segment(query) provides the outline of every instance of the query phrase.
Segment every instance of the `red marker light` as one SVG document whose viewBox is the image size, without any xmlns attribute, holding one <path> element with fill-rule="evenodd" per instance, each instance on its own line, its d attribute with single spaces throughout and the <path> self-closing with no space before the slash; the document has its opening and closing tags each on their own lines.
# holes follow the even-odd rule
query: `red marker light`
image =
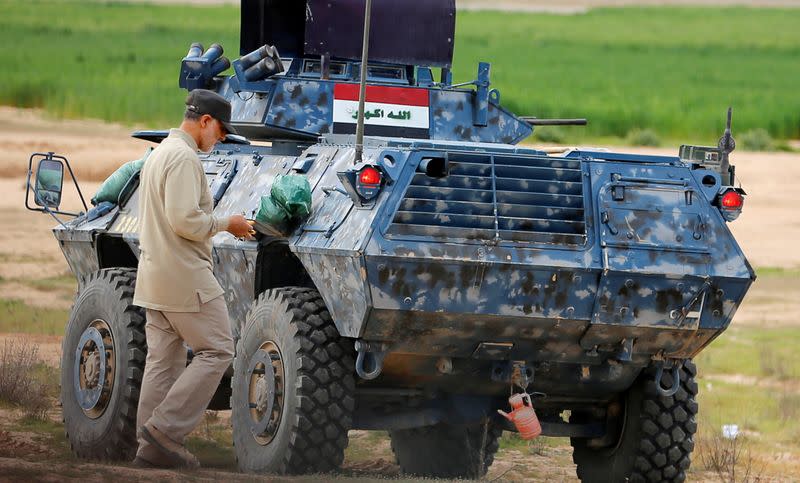
<svg viewBox="0 0 800 483">
<path fill-rule="evenodd" d="M 368 166 L 361 170 L 359 174 L 359 179 L 360 183 L 367 185 L 377 185 L 381 183 L 381 175 L 379 171 L 375 168 Z"/>
<path fill-rule="evenodd" d="M 743 198 L 741 194 L 735 191 L 731 190 L 724 194 L 721 200 L 721 207 L 728 209 L 738 209 L 742 207 L 743 203 Z"/>
</svg>

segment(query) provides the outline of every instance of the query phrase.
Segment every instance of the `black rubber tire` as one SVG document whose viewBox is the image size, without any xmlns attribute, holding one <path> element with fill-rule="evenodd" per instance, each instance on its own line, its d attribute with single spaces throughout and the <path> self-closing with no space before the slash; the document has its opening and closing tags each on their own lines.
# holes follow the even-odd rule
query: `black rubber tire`
<svg viewBox="0 0 800 483">
<path fill-rule="evenodd" d="M 354 409 L 355 370 L 353 342 L 340 336 L 317 290 L 295 287 L 267 290 L 261 294 L 247 315 L 245 327 L 237 344 L 231 398 L 233 438 L 238 465 L 241 471 L 285 474 L 324 473 L 338 469 L 343 461 Z M 284 366 L 283 410 L 272 440 L 261 446 L 250 431 L 251 420 L 248 389 L 250 383 L 248 369 L 252 357 L 265 341 L 272 341 L 279 349 Z"/>
<path fill-rule="evenodd" d="M 424 477 L 449 478 L 463 478 L 474 479 L 484 477 L 494 460 L 495 455 L 499 448 L 499 438 L 502 434 L 502 430 L 490 424 L 458 425 L 439 424 L 425 427 L 390 431 L 391 446 L 402 473 Z"/>
<path fill-rule="evenodd" d="M 136 428 L 136 418 L 139 395 L 146 357 L 145 318 L 143 309 L 133 305 L 136 270 L 115 268 L 101 270 L 90 275 L 84 280 L 70 315 L 62 345 L 61 378 L 61 398 L 66 435 L 73 453 L 79 457 L 90 459 L 131 461 L 137 449 Z M 114 382 L 104 411 L 95 419 L 89 417 L 80 406 L 73 387 L 76 358 L 75 353 L 82 334 L 95 319 L 102 319 L 108 324 L 113 338 L 114 354 Z"/>
<path fill-rule="evenodd" d="M 617 445 L 609 448 L 595 449 L 588 447 L 585 439 L 572 438 L 573 460 L 577 467 L 577 476 L 584 482 L 643 482 L 648 481 L 671 482 L 683 482 L 691 462 L 691 454 L 694 448 L 694 435 L 697 429 L 696 419 L 698 405 L 695 399 L 699 389 L 695 380 L 697 370 L 693 361 L 686 361 L 680 373 L 681 380 L 678 392 L 672 397 L 661 397 L 656 390 L 653 369 L 645 370 L 627 395 L 624 428 Z M 671 387 L 673 380 L 670 371 L 664 371 L 662 383 L 663 387 Z"/>
</svg>

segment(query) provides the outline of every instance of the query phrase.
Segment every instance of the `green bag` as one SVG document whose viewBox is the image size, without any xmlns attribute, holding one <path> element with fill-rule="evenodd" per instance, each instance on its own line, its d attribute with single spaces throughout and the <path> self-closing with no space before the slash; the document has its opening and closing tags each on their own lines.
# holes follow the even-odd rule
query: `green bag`
<svg viewBox="0 0 800 483">
<path fill-rule="evenodd" d="M 285 228 L 288 224 L 290 217 L 285 208 L 277 203 L 269 196 L 262 196 L 260 202 L 260 206 L 256 216 L 256 221 L 265 225 L 271 225 L 277 228 Z"/>
<path fill-rule="evenodd" d="M 143 157 L 137 160 L 131 161 L 124 164 L 113 173 L 104 181 L 90 202 L 95 205 L 106 200 L 116 205 L 121 191 L 130 178 L 140 171 L 153 149 L 154 148 L 148 148 Z"/>
<path fill-rule="evenodd" d="M 287 234 L 291 224 L 307 217 L 311 210 L 311 191 L 309 183 L 304 176 L 296 175 L 277 175 L 273 183 L 269 196 L 262 196 L 260 200 L 260 206 L 255 218 L 257 225 L 270 234 Z"/>
<path fill-rule="evenodd" d="M 298 175 L 278 175 L 273 184 L 271 190 L 271 197 L 280 205 L 284 207 L 291 219 L 299 219 L 307 217 L 310 213 L 311 209 L 311 189 L 306 177 Z"/>
</svg>

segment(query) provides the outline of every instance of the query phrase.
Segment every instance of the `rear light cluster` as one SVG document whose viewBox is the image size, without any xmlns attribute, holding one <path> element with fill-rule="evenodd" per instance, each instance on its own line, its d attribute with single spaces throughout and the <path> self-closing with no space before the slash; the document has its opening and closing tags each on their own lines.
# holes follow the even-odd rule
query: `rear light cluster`
<svg viewBox="0 0 800 483">
<path fill-rule="evenodd" d="M 744 202 L 744 192 L 741 190 L 732 188 L 722 193 L 718 197 L 718 205 L 724 219 L 729 222 L 736 220 L 739 216 L 741 214 Z"/>
<path fill-rule="evenodd" d="M 744 199 L 742 195 L 734 190 L 730 190 L 723 195 L 721 199 L 721 207 L 728 209 L 738 209 L 742 208 Z"/>
<path fill-rule="evenodd" d="M 377 165 L 364 163 L 342 172 L 338 172 L 337 174 L 348 194 L 358 206 L 369 206 L 378 196 L 382 188 L 387 182 L 383 168 Z"/>
<path fill-rule="evenodd" d="M 356 189 L 359 195 L 368 200 L 372 199 L 378 194 L 382 180 L 381 172 L 373 166 L 367 166 L 358 171 L 357 178 Z"/>
</svg>

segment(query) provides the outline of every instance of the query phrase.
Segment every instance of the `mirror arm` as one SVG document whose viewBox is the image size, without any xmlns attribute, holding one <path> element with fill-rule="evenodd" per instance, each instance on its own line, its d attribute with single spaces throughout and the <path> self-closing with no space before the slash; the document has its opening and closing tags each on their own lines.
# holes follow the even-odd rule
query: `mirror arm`
<svg viewBox="0 0 800 483">
<path fill-rule="evenodd" d="M 82 204 L 84 208 L 84 212 L 88 212 L 88 207 L 85 201 L 84 197 L 75 177 L 72 169 L 69 162 L 66 157 L 58 156 L 54 156 L 51 151 L 51 158 L 57 158 L 62 159 L 65 163 L 69 172 L 70 176 L 77 191 L 81 200 Z"/>
<path fill-rule="evenodd" d="M 26 184 L 26 188 L 25 205 L 26 209 L 33 211 L 39 211 L 38 209 L 30 206 L 29 199 L 29 195 L 32 188 L 30 181 L 32 173 L 32 169 L 33 159 L 36 154 L 33 154 L 29 159 L 29 165 L 27 175 Z"/>
<path fill-rule="evenodd" d="M 67 229 L 67 228 L 64 222 L 56 216 L 56 214 L 47 207 L 43 207 L 43 210 L 56 220 L 61 226 L 62 228 Z M 57 212 L 60 213 L 62 212 Z"/>
<path fill-rule="evenodd" d="M 62 212 L 58 211 L 54 213 L 48 206 L 43 206 L 38 209 L 28 207 L 28 209 L 35 211 L 42 211 L 47 213 L 51 216 L 60 224 L 62 228 L 67 228 L 63 221 L 58 218 L 55 213 L 63 214 L 73 216 L 81 216 L 70 213 Z M 32 185 L 30 183 L 30 171 L 29 173 L 27 182 L 26 197 L 26 208 L 28 205 L 28 196 L 27 192 L 33 189 Z"/>
</svg>

